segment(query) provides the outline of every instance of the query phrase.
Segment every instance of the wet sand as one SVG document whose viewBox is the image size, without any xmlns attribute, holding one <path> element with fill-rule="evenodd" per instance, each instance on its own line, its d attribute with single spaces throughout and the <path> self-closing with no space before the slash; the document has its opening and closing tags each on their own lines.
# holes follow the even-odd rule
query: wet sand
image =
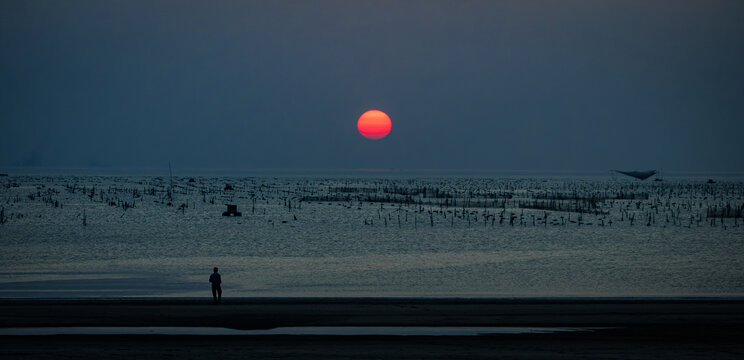
<svg viewBox="0 0 744 360">
<path fill-rule="evenodd" d="M 291 326 L 524 326 L 547 327 L 609 327 L 592 332 L 474 336 L 401 337 L 387 336 L 245 336 L 89 335 L 23 336 L 0 336 L 3 358 L 97 358 L 101 357 L 184 358 L 259 358 L 319 359 L 338 358 L 365 359 L 393 358 L 397 359 L 440 358 L 484 359 L 491 358 L 557 359 L 566 358 L 673 358 L 677 359 L 744 358 L 744 299 L 572 299 L 560 300 L 518 299 L 418 299 L 376 298 L 336 299 L 263 298 L 259 299 L 226 299 L 222 305 L 214 305 L 209 301 L 186 299 L 54 300 L 0 300 L 0 327 L 96 326 L 209 326 L 242 329 L 262 329 Z"/>
</svg>

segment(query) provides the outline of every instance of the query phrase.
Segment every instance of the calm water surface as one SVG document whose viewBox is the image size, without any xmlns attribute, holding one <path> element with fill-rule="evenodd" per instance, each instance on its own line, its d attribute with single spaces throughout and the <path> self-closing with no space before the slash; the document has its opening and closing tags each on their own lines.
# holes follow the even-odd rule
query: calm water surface
<svg viewBox="0 0 744 360">
<path fill-rule="evenodd" d="M 744 295 L 744 222 L 733 213 L 742 209 L 744 186 L 740 180 L 731 179 L 708 185 L 702 179 L 680 178 L 657 182 L 642 182 L 610 177 L 586 178 L 381 178 L 217 177 L 173 178 L 139 176 L 10 176 L 1 180 L 0 205 L 4 224 L 0 224 L 0 297 L 197 296 L 208 294 L 211 267 L 220 266 L 226 296 L 679 296 Z M 227 203 L 238 205 L 243 217 L 221 217 Z"/>
</svg>

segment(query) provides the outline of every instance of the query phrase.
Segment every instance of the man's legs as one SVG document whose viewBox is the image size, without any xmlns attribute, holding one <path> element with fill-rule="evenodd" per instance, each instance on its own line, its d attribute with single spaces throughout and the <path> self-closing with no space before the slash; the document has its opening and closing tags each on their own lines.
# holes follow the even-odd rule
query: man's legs
<svg viewBox="0 0 744 360">
<path fill-rule="evenodd" d="M 221 303 L 221 301 L 222 291 L 221 286 L 216 288 L 218 294 L 217 303 Z"/>
<path fill-rule="evenodd" d="M 219 288 L 220 294 L 220 298 L 221 296 L 221 289 L 219 287 L 213 286 L 212 285 L 212 290 L 213 298 L 214 302 L 218 302 L 217 297 L 217 292 Z"/>
</svg>

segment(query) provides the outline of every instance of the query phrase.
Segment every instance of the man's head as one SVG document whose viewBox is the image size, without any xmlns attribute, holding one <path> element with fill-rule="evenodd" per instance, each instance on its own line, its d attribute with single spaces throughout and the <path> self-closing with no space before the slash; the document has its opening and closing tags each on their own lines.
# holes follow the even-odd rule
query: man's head
<svg viewBox="0 0 744 360">
<path fill-rule="evenodd" d="M 216 267 L 214 267 L 213 270 L 215 273 L 218 272 L 218 268 Z"/>
</svg>

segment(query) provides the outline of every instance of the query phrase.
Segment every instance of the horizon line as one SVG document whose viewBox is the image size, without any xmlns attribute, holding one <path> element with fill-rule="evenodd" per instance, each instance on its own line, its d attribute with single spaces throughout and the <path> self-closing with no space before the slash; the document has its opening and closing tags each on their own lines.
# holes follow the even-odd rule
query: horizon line
<svg viewBox="0 0 744 360">
<path fill-rule="evenodd" d="M 492 169 L 414 168 L 407 169 L 397 168 L 247 168 L 225 167 L 188 167 L 180 168 L 174 167 L 174 172 L 183 174 L 184 171 L 190 172 L 215 173 L 286 173 L 290 174 L 309 173 L 317 174 L 330 173 L 386 174 L 430 173 L 459 174 L 501 174 L 505 173 L 512 174 L 563 174 L 568 175 L 611 174 L 615 173 L 615 169 L 594 170 L 582 169 Z M 7 173 L 9 169 L 17 171 L 21 174 L 30 173 L 83 171 L 85 172 L 120 173 L 131 171 L 138 173 L 149 172 L 161 172 L 168 173 L 168 165 L 161 167 L 85 167 L 63 166 L 20 166 L 0 167 L 0 172 Z M 674 175 L 709 176 L 729 176 L 744 175 L 744 171 L 727 171 L 713 170 L 707 171 L 669 170 L 647 169 L 628 169 L 624 171 L 657 170 L 657 176 Z"/>
</svg>

